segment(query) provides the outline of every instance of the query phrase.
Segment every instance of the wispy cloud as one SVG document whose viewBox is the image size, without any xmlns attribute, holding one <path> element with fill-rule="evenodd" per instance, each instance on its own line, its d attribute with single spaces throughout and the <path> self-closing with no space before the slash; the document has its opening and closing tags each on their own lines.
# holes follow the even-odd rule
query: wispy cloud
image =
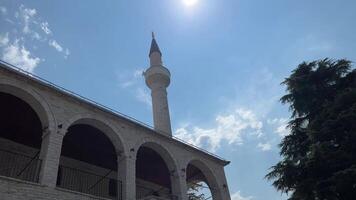
<svg viewBox="0 0 356 200">
<path fill-rule="evenodd" d="M 234 193 L 231 195 L 231 200 L 251 200 L 254 198 L 251 196 L 246 197 L 242 196 L 240 191 L 238 191 Z"/>
<path fill-rule="evenodd" d="M 283 137 L 290 134 L 290 130 L 288 126 L 288 119 L 286 118 L 275 118 L 273 119 L 268 119 L 267 122 L 269 124 L 273 126 L 274 126 L 274 132 L 278 134 L 281 137 Z"/>
<path fill-rule="evenodd" d="M 132 71 L 128 71 L 124 72 L 120 71 L 117 75 L 119 84 L 118 82 L 119 87 L 133 93 L 135 97 L 139 102 L 144 103 L 149 109 L 152 105 L 151 98 L 148 88 L 144 85 L 143 79 L 144 80 L 142 75 L 144 71 L 144 69 L 139 68 L 141 69 L 136 69 Z"/>
<path fill-rule="evenodd" d="M 150 107 L 152 106 L 151 96 L 150 95 L 147 90 L 144 89 L 140 87 L 136 89 L 136 98 L 141 102 L 145 104 Z"/>
<path fill-rule="evenodd" d="M 64 53 L 64 58 L 67 59 L 70 54 L 70 52 L 68 48 L 67 48 Z"/>
<path fill-rule="evenodd" d="M 284 59 L 286 63 L 289 63 L 289 66 L 294 66 L 298 64 L 304 60 L 312 60 L 319 59 L 324 57 L 328 57 L 334 53 L 334 52 L 339 50 L 338 45 L 335 41 L 329 38 L 325 38 L 325 35 L 321 35 L 315 32 L 311 32 L 303 35 L 299 38 L 295 39 L 295 41 L 291 41 L 290 45 L 285 49 L 280 56 Z"/>
<path fill-rule="evenodd" d="M 2 6 L 0 6 L 0 12 L 2 15 L 6 15 L 7 13 L 7 8 Z"/>
<path fill-rule="evenodd" d="M 52 33 L 53 32 L 49 29 L 49 25 L 48 22 L 42 22 L 41 21 L 40 26 L 44 33 L 48 35 Z"/>
<path fill-rule="evenodd" d="M 127 88 L 133 86 L 137 86 L 141 81 L 139 80 L 140 78 L 141 80 L 144 69 L 136 69 L 132 72 L 122 72 L 118 73 L 119 85 L 122 88 Z"/>
<path fill-rule="evenodd" d="M 9 34 L 7 33 L 3 34 L 0 34 L 0 47 L 3 46 L 4 46 L 8 45 L 9 41 Z"/>
<path fill-rule="evenodd" d="M 37 10 L 35 9 L 27 8 L 23 5 L 22 4 L 19 8 L 19 11 L 15 13 L 16 18 L 18 18 L 22 19 L 23 23 L 23 31 L 26 35 L 27 34 L 31 32 L 30 28 L 31 24 L 36 23 L 36 20 L 35 22 L 34 18 L 37 13 Z"/>
<path fill-rule="evenodd" d="M 37 67 L 40 62 L 40 58 L 34 56 L 26 49 L 24 45 L 20 45 L 18 40 L 13 43 L 5 47 L 3 52 L 2 59 L 19 67 L 26 71 L 33 72 L 33 70 Z"/>
<path fill-rule="evenodd" d="M 20 5 L 17 10 L 13 11 L 15 14 L 13 18 L 12 14 L 0 19 L 12 24 L 15 29 L 7 32 L 0 32 L 0 46 L 1 58 L 8 62 L 28 71 L 33 72 L 40 62 L 44 60 L 38 57 L 34 56 L 38 46 L 44 46 L 40 43 L 48 43 L 48 46 L 53 48 L 67 59 L 70 54 L 69 49 L 63 47 L 58 41 L 53 38 L 53 33 L 49 27 L 49 23 L 40 17 L 38 11 L 34 8 L 28 8 L 23 5 Z M 6 14 L 12 11 L 0 6 L 0 10 L 1 14 Z"/>
<path fill-rule="evenodd" d="M 49 43 L 49 45 L 56 49 L 58 52 L 62 52 L 63 51 L 63 47 L 55 40 L 50 40 Z"/>
<path fill-rule="evenodd" d="M 222 142 L 226 142 L 229 144 L 235 144 L 239 145 L 243 144 L 243 135 L 245 134 L 254 135 L 259 138 L 262 134 L 262 129 L 263 125 L 262 121 L 258 120 L 254 113 L 250 110 L 239 108 L 234 111 L 234 112 L 221 115 L 217 115 L 215 119 L 215 123 L 214 127 L 210 128 L 203 128 L 196 126 L 186 125 L 175 130 L 175 136 L 195 145 L 205 148 L 209 149 L 211 151 L 216 151 L 220 147 Z"/>
<path fill-rule="evenodd" d="M 272 148 L 271 144 L 269 142 L 263 143 L 259 142 L 261 143 L 258 143 L 257 147 L 262 151 L 270 151 Z"/>
</svg>

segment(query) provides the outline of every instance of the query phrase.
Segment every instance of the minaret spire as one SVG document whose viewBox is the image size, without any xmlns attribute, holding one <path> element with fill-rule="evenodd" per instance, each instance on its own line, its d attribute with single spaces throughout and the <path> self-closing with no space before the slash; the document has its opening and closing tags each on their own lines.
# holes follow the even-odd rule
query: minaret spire
<svg viewBox="0 0 356 200">
<path fill-rule="evenodd" d="M 156 41 L 154 32 L 152 32 L 152 39 L 151 46 L 149 54 L 149 58 L 153 52 L 157 52 L 161 55 L 159 56 L 162 56 L 162 54 Z"/>
<path fill-rule="evenodd" d="M 163 66 L 162 59 L 162 54 L 160 50 L 156 41 L 154 33 L 152 31 L 152 39 L 150 51 L 149 55 L 150 61 L 150 66 L 144 73 L 145 78 L 147 86 L 151 89 L 152 105 L 154 126 L 155 130 L 159 132 L 168 136 L 172 136 L 171 126 L 166 88 L 170 85 L 170 73 L 168 69 Z"/>
</svg>

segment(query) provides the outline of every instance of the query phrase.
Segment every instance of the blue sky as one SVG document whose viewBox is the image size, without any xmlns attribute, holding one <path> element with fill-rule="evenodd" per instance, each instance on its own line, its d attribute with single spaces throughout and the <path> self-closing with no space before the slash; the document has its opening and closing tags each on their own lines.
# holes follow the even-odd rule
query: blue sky
<svg viewBox="0 0 356 200">
<path fill-rule="evenodd" d="M 277 144 L 288 131 L 285 127 L 289 115 L 287 106 L 281 105 L 278 100 L 284 93 L 284 88 L 280 84 L 300 62 L 326 58 L 346 58 L 356 62 L 355 50 L 356 46 L 356 1 L 306 0 L 294 1 L 276 0 L 272 1 L 252 0 L 198 0 L 196 5 L 188 7 L 180 0 L 164 0 L 96 1 L 78 0 L 44 1 L 46 0 L 27 1 L 0 0 L 0 58 L 5 60 L 68 89 L 99 102 L 146 123 L 152 124 L 149 89 L 145 86 L 141 72 L 149 66 L 148 53 L 151 39 L 150 33 L 154 30 L 162 52 L 165 66 L 172 72 L 171 84 L 168 90 L 170 108 L 174 134 L 190 142 L 205 148 L 231 161 L 230 165 L 226 167 L 226 174 L 233 200 L 287 199 L 277 191 L 263 178 L 269 168 L 280 159 Z"/>
</svg>

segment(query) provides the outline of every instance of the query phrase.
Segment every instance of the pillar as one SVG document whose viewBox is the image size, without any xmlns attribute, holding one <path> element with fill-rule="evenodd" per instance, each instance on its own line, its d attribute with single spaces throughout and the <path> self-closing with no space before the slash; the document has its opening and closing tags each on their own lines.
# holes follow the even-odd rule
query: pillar
<svg viewBox="0 0 356 200">
<path fill-rule="evenodd" d="M 122 199 L 125 200 L 136 200 L 136 167 L 135 169 L 136 162 L 136 158 L 131 158 L 133 157 L 123 155 L 119 155 L 117 161 L 118 159 L 118 180 L 120 180 L 122 185 Z"/>
<path fill-rule="evenodd" d="M 52 187 L 56 187 L 57 176 L 60 157 L 61 153 L 62 143 L 64 135 L 63 133 L 48 129 L 44 131 L 42 138 L 41 150 L 40 154 L 40 158 L 42 161 L 40 176 L 40 183 L 47 186 Z"/>
<path fill-rule="evenodd" d="M 178 200 L 188 200 L 187 193 L 186 175 L 186 172 L 184 168 L 179 168 L 177 172 L 176 180 L 178 184 L 178 188 L 175 188 L 176 191 L 175 192 L 178 197 Z"/>
</svg>

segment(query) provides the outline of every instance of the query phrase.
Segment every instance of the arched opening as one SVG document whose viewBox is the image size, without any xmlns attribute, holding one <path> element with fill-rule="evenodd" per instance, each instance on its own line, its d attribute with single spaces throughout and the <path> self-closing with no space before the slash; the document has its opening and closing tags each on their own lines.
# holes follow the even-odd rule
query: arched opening
<svg viewBox="0 0 356 200">
<path fill-rule="evenodd" d="M 210 183 L 208 179 L 204 173 L 200 168 L 202 167 L 202 164 L 196 161 L 191 161 L 193 162 L 189 163 L 186 169 L 186 174 L 187 192 L 188 200 L 210 200 L 215 199 L 214 196 L 215 196 L 214 191 L 214 184 Z"/>
<path fill-rule="evenodd" d="M 173 199 L 172 182 L 172 178 L 171 173 L 174 163 L 167 154 L 168 154 L 158 147 L 158 145 L 152 144 L 145 144 L 139 148 L 137 153 L 136 160 L 136 199 L 150 199 L 153 197 L 160 197 L 163 199 Z"/>
<path fill-rule="evenodd" d="M 0 175 L 12 177 L 34 182 L 38 182 L 41 162 L 39 158 L 41 147 L 41 142 L 43 126 L 41 121 L 35 110 L 25 101 L 18 97 L 9 93 L 4 92 L 0 92 Z"/>
<path fill-rule="evenodd" d="M 107 198 L 116 199 L 121 199 L 121 182 L 117 180 L 117 173 L 118 165 L 116 149 L 112 142 L 102 130 L 91 125 L 78 122 L 68 128 L 68 131 L 63 139 L 59 170 L 58 171 L 57 186 L 63 188 Z"/>
</svg>

